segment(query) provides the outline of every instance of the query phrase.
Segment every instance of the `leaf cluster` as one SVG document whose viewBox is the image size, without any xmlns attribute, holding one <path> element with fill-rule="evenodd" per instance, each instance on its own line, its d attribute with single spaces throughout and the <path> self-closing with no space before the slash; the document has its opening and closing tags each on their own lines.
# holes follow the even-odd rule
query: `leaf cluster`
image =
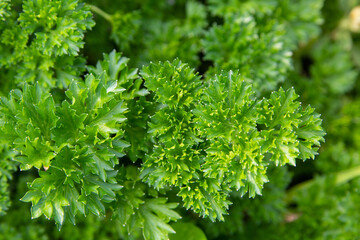
<svg viewBox="0 0 360 240">
<path fill-rule="evenodd" d="M 0 215 L 8 214 L 0 218 L 0 240 L 4 235 L 11 239 L 156 239 L 210 239 L 269 238 L 300 239 L 308 237 L 350 239 L 357 235 L 356 208 L 357 195 L 349 191 L 357 188 L 357 182 L 343 185 L 357 175 L 358 155 L 358 129 L 356 105 L 357 69 L 359 62 L 356 57 L 357 39 L 343 26 L 338 26 L 333 34 L 330 29 L 335 24 L 323 25 L 326 32 L 320 38 L 323 1 L 245 0 L 208 1 L 185 0 L 170 1 L 142 0 L 109 1 L 53 0 L 5 0 L 0 2 L 0 130 Z M 339 231 L 336 216 L 340 217 L 348 232 Z M 304 172 L 314 179 L 298 185 Z M 325 119 L 324 125 L 329 133 L 327 145 L 323 145 L 325 133 L 321 118 Z M 344 16 L 345 7 L 331 10 L 337 16 Z M 314 163 L 306 160 L 315 158 L 319 151 L 323 152 Z M 331 176 L 314 178 L 317 173 Z M 354 99 L 343 97 L 351 92 Z M 329 8 L 326 0 L 323 11 Z M 317 210 L 318 216 L 310 217 Z M 344 171 L 339 175 L 336 168 Z"/>
</svg>

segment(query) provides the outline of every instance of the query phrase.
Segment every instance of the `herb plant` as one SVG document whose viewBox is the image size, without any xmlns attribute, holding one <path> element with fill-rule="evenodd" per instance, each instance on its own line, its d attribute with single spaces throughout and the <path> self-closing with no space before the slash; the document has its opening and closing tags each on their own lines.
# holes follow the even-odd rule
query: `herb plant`
<svg viewBox="0 0 360 240">
<path fill-rule="evenodd" d="M 360 234 L 358 207 L 359 146 L 358 98 L 357 69 L 360 65 L 358 59 L 358 36 L 353 22 L 354 14 L 347 15 L 356 5 L 355 1 L 343 1 L 226 0 L 123 1 L 37 0 L 0 0 L 0 17 L 0 239 L 220 239 L 353 239 Z M 328 134 L 324 145 L 325 129 Z"/>
</svg>

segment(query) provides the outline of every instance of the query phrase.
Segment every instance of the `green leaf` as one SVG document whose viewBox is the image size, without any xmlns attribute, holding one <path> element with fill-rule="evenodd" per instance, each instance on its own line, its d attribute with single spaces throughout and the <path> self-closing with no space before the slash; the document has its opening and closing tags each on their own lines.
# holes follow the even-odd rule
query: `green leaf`
<svg viewBox="0 0 360 240">
<path fill-rule="evenodd" d="M 171 209 L 176 208 L 177 204 L 175 203 L 171 203 L 165 204 L 167 199 L 161 198 L 156 199 L 151 199 L 146 202 L 143 207 L 140 208 L 140 212 L 144 220 L 144 226 L 143 235 L 146 240 L 155 239 L 167 239 L 168 233 L 175 233 L 175 232 L 170 225 L 166 224 L 167 221 L 172 220 L 176 220 L 180 218 L 179 214 Z"/>
<path fill-rule="evenodd" d="M 44 194 L 37 190 L 31 190 L 27 192 L 26 193 L 20 200 L 26 202 L 33 202 L 33 204 L 36 204 L 41 199 L 43 195 Z"/>
<path fill-rule="evenodd" d="M 55 221 L 61 229 L 61 227 L 64 221 L 64 211 L 63 207 L 66 206 L 70 205 L 69 204 L 68 200 L 64 197 L 62 196 L 56 196 L 53 201 L 54 211 L 54 217 Z"/>
</svg>

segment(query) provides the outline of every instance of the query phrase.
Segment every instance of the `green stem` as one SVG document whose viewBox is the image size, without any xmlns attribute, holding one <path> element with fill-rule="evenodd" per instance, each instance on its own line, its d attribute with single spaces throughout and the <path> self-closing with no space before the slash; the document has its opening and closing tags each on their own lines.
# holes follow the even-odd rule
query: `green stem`
<svg viewBox="0 0 360 240">
<path fill-rule="evenodd" d="M 87 5 L 90 6 L 91 11 L 99 15 L 105 19 L 109 22 L 112 23 L 112 15 L 109 14 L 105 12 L 101 9 L 96 6 L 89 4 Z"/>
<path fill-rule="evenodd" d="M 345 183 L 357 177 L 360 177 L 360 165 L 356 167 L 352 168 L 335 173 L 335 186 L 337 186 Z M 310 187 L 315 183 L 315 179 L 311 179 L 311 180 L 306 181 L 295 186 L 288 190 L 285 199 L 286 202 L 289 203 L 293 202 L 296 193 L 302 190 L 306 189 Z M 323 179 L 326 176 L 322 176 Z"/>
<path fill-rule="evenodd" d="M 229 81 L 228 92 L 229 92 L 228 94 L 230 107 L 230 111 L 232 111 L 233 104 L 232 103 L 232 75 L 233 73 L 230 69 L 229 76 Z"/>
<path fill-rule="evenodd" d="M 358 166 L 353 168 L 345 170 L 344 170 L 336 174 L 336 178 L 335 183 L 336 185 L 340 185 L 349 181 L 352 180 L 352 179 L 360 176 L 360 166 Z"/>
</svg>

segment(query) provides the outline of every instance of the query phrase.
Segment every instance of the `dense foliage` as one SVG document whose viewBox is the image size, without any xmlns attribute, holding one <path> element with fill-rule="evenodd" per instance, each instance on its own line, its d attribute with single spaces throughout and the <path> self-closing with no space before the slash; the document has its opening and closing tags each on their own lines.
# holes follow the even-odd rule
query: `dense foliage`
<svg viewBox="0 0 360 240">
<path fill-rule="evenodd" d="M 356 239 L 360 234 L 359 186 L 360 162 L 359 85 L 357 81 L 360 59 L 360 0 L 202 0 L 124 0 L 120 1 L 100 0 L 87 1 L 75 0 L 0 0 L 0 239 L 198 239 Z"/>
</svg>

